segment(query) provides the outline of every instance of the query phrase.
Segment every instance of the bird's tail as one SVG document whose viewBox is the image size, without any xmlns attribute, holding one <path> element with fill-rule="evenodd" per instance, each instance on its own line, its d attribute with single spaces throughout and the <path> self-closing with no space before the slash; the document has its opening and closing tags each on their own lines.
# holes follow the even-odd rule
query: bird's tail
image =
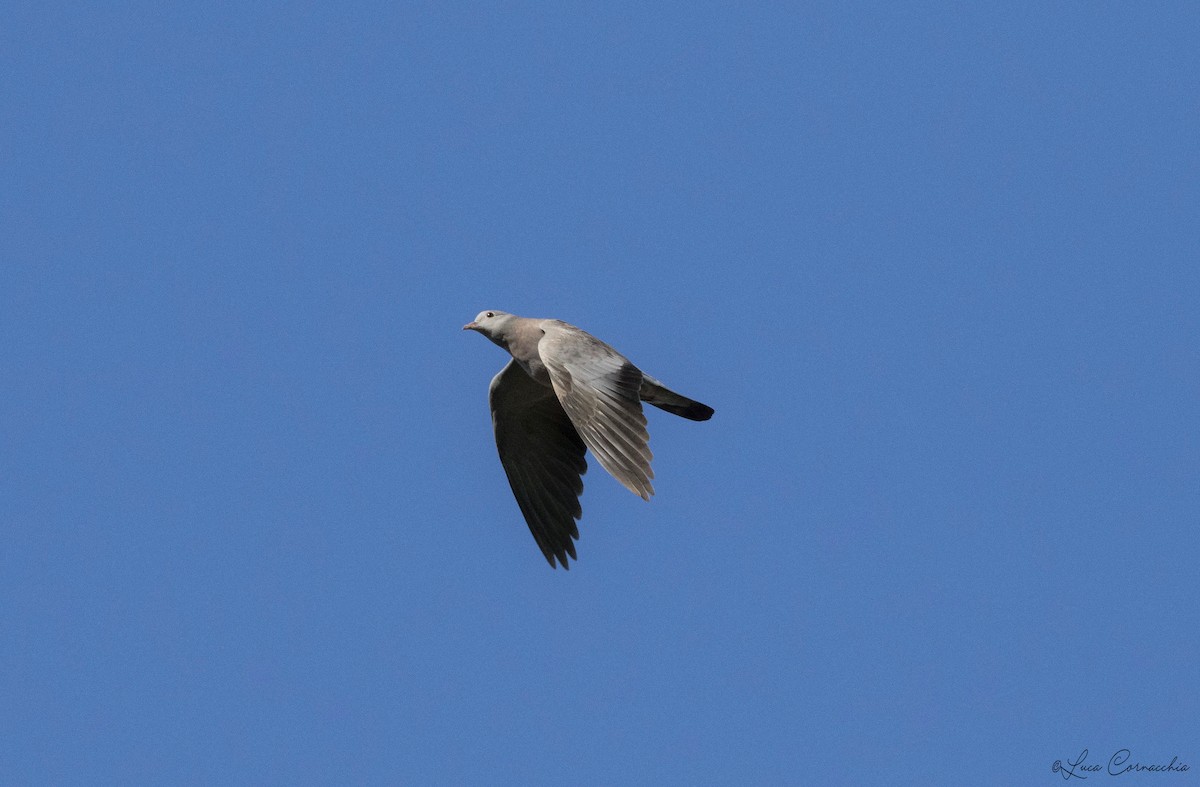
<svg viewBox="0 0 1200 787">
<path fill-rule="evenodd" d="M 695 421 L 704 421 L 710 419 L 714 413 L 713 408 L 681 395 L 667 388 L 659 381 L 643 373 L 643 377 L 639 392 L 641 400 L 673 414 Z"/>
</svg>

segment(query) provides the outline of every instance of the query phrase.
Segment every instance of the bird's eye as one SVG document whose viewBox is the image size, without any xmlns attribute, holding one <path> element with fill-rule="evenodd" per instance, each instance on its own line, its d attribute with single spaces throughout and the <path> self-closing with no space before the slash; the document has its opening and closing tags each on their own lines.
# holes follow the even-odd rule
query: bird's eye
<svg viewBox="0 0 1200 787">
<path fill-rule="evenodd" d="M 492 318 L 495 316 L 494 313 L 489 311 L 489 312 L 486 313 L 486 317 L 488 318 Z"/>
</svg>

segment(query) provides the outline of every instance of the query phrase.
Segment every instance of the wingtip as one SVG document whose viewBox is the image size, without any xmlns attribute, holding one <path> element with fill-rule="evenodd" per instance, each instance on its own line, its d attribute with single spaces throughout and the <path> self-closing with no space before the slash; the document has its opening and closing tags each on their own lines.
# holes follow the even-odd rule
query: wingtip
<svg viewBox="0 0 1200 787">
<path fill-rule="evenodd" d="M 545 551 L 544 556 L 551 568 L 557 570 L 560 566 L 565 570 L 570 571 L 570 565 L 567 553 L 557 554 L 553 552 Z M 572 553 L 571 558 L 575 557 Z"/>
</svg>

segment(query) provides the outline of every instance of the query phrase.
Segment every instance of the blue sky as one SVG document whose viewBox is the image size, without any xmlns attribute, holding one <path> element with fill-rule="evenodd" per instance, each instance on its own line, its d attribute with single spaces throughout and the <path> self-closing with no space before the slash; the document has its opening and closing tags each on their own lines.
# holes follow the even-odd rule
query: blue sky
<svg viewBox="0 0 1200 787">
<path fill-rule="evenodd" d="M 1059 784 L 1051 763 L 1129 749 L 1135 762 L 1188 762 L 1192 774 L 1128 774 L 1122 784 L 1184 784 L 1200 767 L 1199 615 L 1200 511 L 1200 10 L 1192 3 L 903 4 L 13 3 L 6 5 L 0 56 L 0 782 L 36 784 L 490 783 L 681 784 Z M 665 383 L 716 408 L 706 424 L 649 412 L 658 495 L 647 505 L 589 463 L 577 565 L 550 570 L 523 524 L 494 451 L 485 391 L 505 355 L 461 325 L 486 308 L 564 319 L 599 335 Z"/>
</svg>

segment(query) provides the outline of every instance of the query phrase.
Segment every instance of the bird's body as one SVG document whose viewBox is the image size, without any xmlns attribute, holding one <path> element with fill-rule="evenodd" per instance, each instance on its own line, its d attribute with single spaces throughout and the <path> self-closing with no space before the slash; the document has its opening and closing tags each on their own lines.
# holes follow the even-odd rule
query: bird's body
<svg viewBox="0 0 1200 787">
<path fill-rule="evenodd" d="M 629 490 L 647 500 L 653 494 L 651 460 L 642 401 L 691 420 L 703 421 L 713 416 L 712 408 L 673 392 L 637 368 L 615 349 L 580 329 L 559 320 L 524 318 L 498 311 L 485 311 L 463 328 L 478 331 L 511 354 L 513 358 L 491 382 L 489 397 L 497 448 L 512 490 L 534 537 L 552 568 L 556 561 L 568 568 L 567 557 L 576 558 L 573 540 L 579 537 L 575 522 L 581 515 L 582 475 L 586 472 L 585 449 L 590 448 L 601 465 Z"/>
</svg>

